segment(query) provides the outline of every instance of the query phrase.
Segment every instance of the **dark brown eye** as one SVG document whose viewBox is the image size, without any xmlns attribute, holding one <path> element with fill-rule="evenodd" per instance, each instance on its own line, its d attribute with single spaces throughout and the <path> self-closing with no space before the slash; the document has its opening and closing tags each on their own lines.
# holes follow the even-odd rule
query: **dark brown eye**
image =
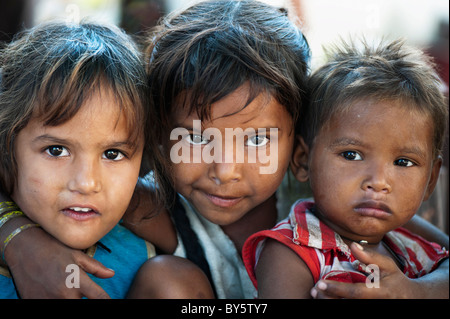
<svg viewBox="0 0 450 319">
<path fill-rule="evenodd" d="M 362 158 L 360 154 L 358 152 L 354 151 L 345 151 L 339 154 L 347 160 L 353 161 L 356 160 L 362 160 Z"/>
<path fill-rule="evenodd" d="M 415 165 L 412 161 L 404 158 L 400 158 L 402 159 L 399 159 L 395 161 L 394 160 L 394 165 L 402 166 L 405 167 L 409 167 Z"/>
<path fill-rule="evenodd" d="M 124 159 L 124 154 L 118 150 L 112 149 L 104 152 L 104 158 L 108 159 L 109 160 L 115 160 L 113 161 L 121 160 L 123 157 Z"/>
<path fill-rule="evenodd" d="M 46 148 L 48 149 L 45 150 L 47 154 L 54 157 L 67 156 L 69 155 L 68 151 L 63 146 L 57 145 L 53 145 Z"/>
</svg>

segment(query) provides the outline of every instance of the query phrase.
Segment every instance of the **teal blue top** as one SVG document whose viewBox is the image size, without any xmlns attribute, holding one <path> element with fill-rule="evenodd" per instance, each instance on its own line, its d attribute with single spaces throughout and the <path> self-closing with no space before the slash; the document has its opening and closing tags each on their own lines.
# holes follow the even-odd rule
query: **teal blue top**
<svg viewBox="0 0 450 319">
<path fill-rule="evenodd" d="M 137 271 L 144 262 L 155 255 L 155 250 L 153 245 L 138 237 L 121 225 L 116 225 L 110 232 L 101 239 L 99 243 L 91 247 L 87 250 L 87 254 L 93 257 L 105 266 L 114 270 L 115 274 L 112 278 L 104 279 L 100 279 L 92 275 L 90 277 L 107 292 L 112 299 L 121 299 L 125 298 L 128 291 Z M 8 270 L 4 268 L 0 267 L 0 299 L 16 299 L 18 298 L 12 278 Z M 68 276 L 66 282 L 70 286 L 76 285 L 76 271 L 69 267 L 66 271 Z"/>
</svg>

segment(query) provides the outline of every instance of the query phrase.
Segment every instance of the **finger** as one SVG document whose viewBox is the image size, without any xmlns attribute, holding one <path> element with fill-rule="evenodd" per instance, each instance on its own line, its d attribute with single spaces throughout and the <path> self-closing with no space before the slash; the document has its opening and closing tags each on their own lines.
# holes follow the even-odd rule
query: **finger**
<svg viewBox="0 0 450 319">
<path fill-rule="evenodd" d="M 390 258 L 372 249 L 368 249 L 365 247 L 355 242 L 353 242 L 350 246 L 353 256 L 361 262 L 367 265 L 377 265 L 381 271 L 386 272 L 390 272 L 396 270 L 397 267 L 394 261 Z"/>
<path fill-rule="evenodd" d="M 364 298 L 373 298 L 369 295 L 368 297 L 366 287 L 364 283 L 348 283 L 333 281 L 324 280 L 320 280 L 315 287 L 318 291 L 317 296 L 323 296 L 328 299 L 333 298 L 357 299 L 361 298 L 363 289 L 366 293 Z"/>
<path fill-rule="evenodd" d="M 81 295 L 89 299 L 110 299 L 110 296 L 97 284 L 87 275 L 87 274 L 84 273 L 80 274 L 80 286 L 79 290 Z"/>
<path fill-rule="evenodd" d="M 82 253 L 75 255 L 75 259 L 78 266 L 82 268 L 85 272 L 89 273 L 99 278 L 104 278 L 102 279 L 113 277 L 114 275 L 114 270 L 106 267 L 100 262 L 89 256 L 83 253 Z"/>
<path fill-rule="evenodd" d="M 323 281 L 319 281 L 316 286 L 315 285 L 311 290 L 311 296 L 315 299 L 338 299 L 339 297 L 332 295 L 328 295 L 326 291 L 326 285 Z M 317 286 L 317 285 L 319 285 L 319 289 Z"/>
</svg>

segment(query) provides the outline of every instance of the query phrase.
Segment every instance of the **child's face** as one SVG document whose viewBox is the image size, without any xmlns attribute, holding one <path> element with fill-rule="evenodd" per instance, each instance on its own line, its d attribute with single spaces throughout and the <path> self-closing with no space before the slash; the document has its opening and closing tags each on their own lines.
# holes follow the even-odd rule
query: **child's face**
<svg viewBox="0 0 450 319">
<path fill-rule="evenodd" d="M 246 108 L 242 108 L 247 99 L 248 88 L 244 85 L 229 95 L 212 105 L 211 120 L 202 122 L 203 134 L 209 131 L 215 133 L 214 138 L 203 138 L 193 132 L 193 120 L 200 120 L 196 114 L 189 114 L 185 111 L 180 111 L 173 115 L 174 128 L 186 128 L 186 134 L 175 141 L 170 141 L 169 149 L 173 150 L 175 146 L 187 146 L 192 155 L 198 151 L 204 156 L 195 160 L 193 155 L 182 156 L 186 162 L 172 163 L 176 191 L 185 197 L 198 211 L 203 216 L 213 223 L 224 226 L 236 222 L 252 209 L 263 203 L 274 194 L 281 183 L 288 167 L 293 148 L 294 136 L 292 118 L 285 108 L 269 95 L 262 94 L 255 98 Z M 252 131 L 258 133 L 258 128 L 265 128 L 265 134 L 253 134 Z M 235 131 L 237 138 L 230 138 L 230 131 Z M 205 159 L 210 154 L 214 154 L 214 158 Z"/>
<path fill-rule="evenodd" d="M 129 132 L 124 115 L 120 113 L 119 106 L 113 96 L 104 90 L 90 97 L 73 118 L 61 125 L 55 126 L 44 126 L 40 120 L 32 119 L 26 127 L 18 133 L 15 144 L 15 153 L 18 170 L 18 178 L 12 197 L 30 218 L 41 225 L 45 230 L 68 246 L 80 249 L 89 247 L 101 238 L 118 223 L 127 208 L 138 178 L 142 154 L 142 145 L 135 150 L 128 143 Z"/>
<path fill-rule="evenodd" d="M 424 199 L 427 199 L 433 190 L 440 166 L 440 161 L 432 158 L 433 124 L 430 117 L 415 111 L 409 111 L 398 101 L 371 101 L 363 100 L 355 103 L 348 112 L 332 118 L 329 124 L 322 128 L 315 140 L 309 159 L 309 176 L 319 214 L 325 222 L 341 235 L 354 241 L 365 240 L 369 242 L 379 242 L 385 233 L 402 225 L 414 215 Z"/>
</svg>

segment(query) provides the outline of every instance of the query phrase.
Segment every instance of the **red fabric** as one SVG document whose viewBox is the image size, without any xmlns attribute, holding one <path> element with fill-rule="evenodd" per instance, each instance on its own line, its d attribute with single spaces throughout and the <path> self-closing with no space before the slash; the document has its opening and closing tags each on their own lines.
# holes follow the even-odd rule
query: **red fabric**
<svg viewBox="0 0 450 319">
<path fill-rule="evenodd" d="M 334 231 L 318 219 L 311 211 L 314 203 L 310 201 L 299 201 L 294 204 L 289 217 L 277 224 L 273 229 L 261 231 L 249 237 L 243 247 L 242 256 L 248 273 L 255 287 L 257 288 L 257 282 L 254 271 L 261 246 L 262 241 L 268 238 L 274 239 L 292 249 L 308 266 L 316 283 L 320 278 L 348 282 L 365 282 L 369 273 L 364 272 L 365 267 L 351 255 L 350 249 Z M 383 240 L 388 247 L 395 253 L 404 264 L 403 271 L 408 277 L 413 278 L 422 276 L 436 268 L 441 260 L 448 258 L 449 252 L 435 243 L 431 243 L 401 227 L 386 234 Z"/>
</svg>

